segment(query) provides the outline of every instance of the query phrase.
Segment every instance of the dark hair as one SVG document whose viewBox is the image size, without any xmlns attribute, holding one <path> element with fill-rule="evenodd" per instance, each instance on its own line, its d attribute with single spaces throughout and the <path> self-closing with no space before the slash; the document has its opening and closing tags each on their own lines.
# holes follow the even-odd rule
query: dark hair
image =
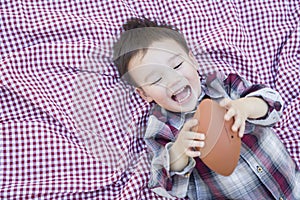
<svg viewBox="0 0 300 200">
<path fill-rule="evenodd" d="M 164 39 L 172 39 L 179 43 L 188 53 L 189 49 L 185 39 L 178 29 L 172 26 L 162 23 L 159 24 L 157 21 L 151 21 L 145 18 L 132 18 L 126 22 L 123 26 L 124 31 L 114 45 L 113 50 L 113 55 L 114 63 L 117 67 L 121 78 L 128 70 L 128 64 L 132 58 L 141 52 L 145 54 L 148 48 L 153 42 L 158 41 Z"/>
</svg>

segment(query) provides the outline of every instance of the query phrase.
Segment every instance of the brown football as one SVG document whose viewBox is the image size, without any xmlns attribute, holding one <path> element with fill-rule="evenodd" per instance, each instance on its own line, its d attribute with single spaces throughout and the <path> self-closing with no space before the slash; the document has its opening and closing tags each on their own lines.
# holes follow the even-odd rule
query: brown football
<svg viewBox="0 0 300 200">
<path fill-rule="evenodd" d="M 225 176 L 229 176 L 234 170 L 237 165 L 240 156 L 241 138 L 239 137 L 237 132 L 233 132 L 231 128 L 233 124 L 233 118 L 229 121 L 224 121 L 224 116 L 226 112 L 226 109 L 222 107 L 216 102 L 210 99 L 204 99 L 199 105 L 194 115 L 194 118 L 198 119 L 199 122 L 197 126 L 193 127 L 192 131 L 206 134 L 205 147 L 199 149 L 201 153 L 201 159 L 209 168 L 217 173 Z"/>
</svg>

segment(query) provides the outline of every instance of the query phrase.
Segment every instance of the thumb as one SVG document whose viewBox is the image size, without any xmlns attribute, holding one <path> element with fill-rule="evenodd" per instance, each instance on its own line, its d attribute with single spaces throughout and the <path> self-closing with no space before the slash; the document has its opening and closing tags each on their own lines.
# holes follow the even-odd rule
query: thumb
<svg viewBox="0 0 300 200">
<path fill-rule="evenodd" d="M 231 101 L 232 100 L 228 98 L 224 98 L 220 101 L 219 105 L 222 107 L 223 107 L 227 108 L 230 107 Z"/>
<path fill-rule="evenodd" d="M 193 127 L 197 125 L 198 124 L 198 120 L 193 118 L 193 119 L 188 120 L 184 125 L 182 129 L 185 131 L 190 131 L 192 128 Z"/>
</svg>

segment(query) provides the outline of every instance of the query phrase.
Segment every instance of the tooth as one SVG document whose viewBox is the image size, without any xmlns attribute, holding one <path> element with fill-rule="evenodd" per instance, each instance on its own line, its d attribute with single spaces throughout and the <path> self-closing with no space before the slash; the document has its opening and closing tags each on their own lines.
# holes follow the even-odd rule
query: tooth
<svg viewBox="0 0 300 200">
<path fill-rule="evenodd" d="M 189 89 L 188 88 L 188 92 L 186 96 L 187 97 L 182 98 L 184 99 L 179 99 L 178 102 L 180 103 L 187 99 L 190 95 L 191 94 L 191 90 Z M 184 89 L 187 87 L 182 88 Z M 176 93 L 177 94 L 180 92 Z M 182 89 L 181 91 L 183 91 Z"/>
<path fill-rule="evenodd" d="M 183 88 L 176 92 L 174 95 L 176 95 L 183 91 L 185 88 L 184 86 Z"/>
</svg>

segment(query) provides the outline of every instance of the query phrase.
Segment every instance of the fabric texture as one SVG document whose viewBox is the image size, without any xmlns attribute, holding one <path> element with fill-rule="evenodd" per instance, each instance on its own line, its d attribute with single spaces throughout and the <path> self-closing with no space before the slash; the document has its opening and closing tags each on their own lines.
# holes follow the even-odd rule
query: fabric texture
<svg viewBox="0 0 300 200">
<path fill-rule="evenodd" d="M 300 163 L 300 72 L 299 68 L 300 36 L 300 2 L 296 0 L 288 1 L 178 1 L 132 1 L 126 0 L 90 1 L 49 1 L 9 0 L 0 2 L 0 132 L 0 199 L 164 199 L 154 194 L 147 186 L 149 178 L 149 154 L 142 136 L 146 125 L 150 106 L 136 95 L 132 89 L 121 82 L 116 69 L 111 60 L 111 47 L 121 31 L 121 26 L 128 18 L 142 16 L 177 26 L 186 37 L 189 45 L 196 58 L 206 72 L 212 66 L 219 68 L 226 74 L 236 71 L 252 83 L 263 83 L 278 91 L 282 96 L 285 102 L 282 120 L 273 127 L 299 167 Z"/>
</svg>

